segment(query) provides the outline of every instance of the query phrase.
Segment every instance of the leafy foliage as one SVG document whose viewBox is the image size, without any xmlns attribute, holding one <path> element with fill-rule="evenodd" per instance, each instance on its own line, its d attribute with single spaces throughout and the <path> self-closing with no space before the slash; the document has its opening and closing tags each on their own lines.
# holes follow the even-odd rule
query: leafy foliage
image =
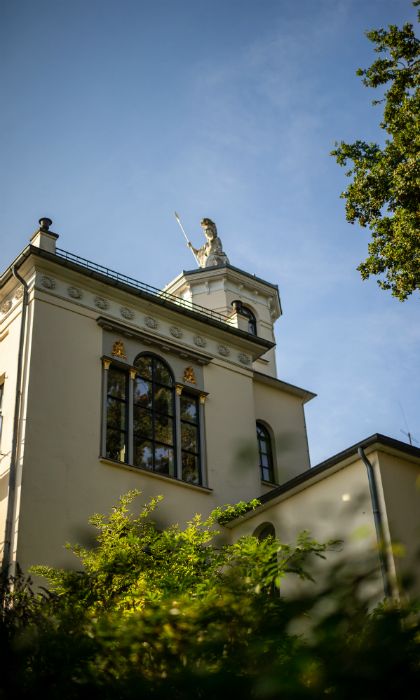
<svg viewBox="0 0 420 700">
<path fill-rule="evenodd" d="M 81 699 L 106 700 L 140 698 L 186 700 L 192 697 L 207 700 L 239 694 L 243 700 L 285 698 L 378 698 L 399 696 L 402 687 L 416 687 L 420 679 L 419 649 L 420 629 L 417 616 L 407 610 L 385 605 L 369 616 L 362 592 L 364 577 L 346 579 L 336 571 L 323 595 L 314 591 L 289 600 L 278 594 L 285 575 L 310 580 L 313 557 L 323 558 L 329 545 L 317 543 L 303 532 L 294 546 L 282 544 L 274 538 L 243 537 L 231 545 L 222 543 L 215 525 L 224 511 L 231 516 L 236 507 L 219 508 L 205 520 L 198 515 L 182 529 L 176 525 L 159 532 L 151 520 L 159 498 L 145 505 L 139 515 L 133 515 L 129 507 L 138 493 L 132 492 L 124 496 L 108 517 L 96 514 L 91 521 L 98 531 L 96 548 L 71 547 L 83 566 L 79 573 L 36 566 L 36 573 L 47 577 L 51 591 L 36 596 L 21 576 L 13 580 L 3 607 L 0 628 L 0 650 L 2 666 L 0 697 Z M 239 514 L 250 507 L 240 503 Z"/>
<path fill-rule="evenodd" d="M 378 283 L 382 288 L 392 290 L 392 294 L 402 301 L 420 287 L 420 163 L 419 158 L 420 136 L 419 116 L 420 110 L 420 43 L 411 24 L 407 23 L 401 29 L 391 24 L 387 30 L 380 29 L 367 32 L 367 36 L 375 45 L 375 51 L 382 55 L 369 68 L 357 70 L 365 86 L 375 88 L 386 86 L 383 99 L 375 100 L 373 104 L 384 104 L 383 120 L 380 125 L 387 135 L 384 146 L 359 140 L 350 145 L 341 141 L 331 153 L 340 165 L 345 166 L 350 161 L 353 167 L 345 173 L 354 180 L 341 195 L 346 201 L 346 218 L 351 223 L 357 222 L 363 227 L 370 227 L 372 238 L 368 246 L 369 256 L 358 268 L 364 280 L 371 275 L 379 276 Z"/>
</svg>

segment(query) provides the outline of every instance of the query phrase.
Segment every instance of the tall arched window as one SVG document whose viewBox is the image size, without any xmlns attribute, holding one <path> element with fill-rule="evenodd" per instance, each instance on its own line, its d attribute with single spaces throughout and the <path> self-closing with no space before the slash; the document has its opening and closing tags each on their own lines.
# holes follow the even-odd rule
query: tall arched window
<svg viewBox="0 0 420 700">
<path fill-rule="evenodd" d="M 175 423 L 174 382 L 172 374 L 167 364 L 162 360 L 151 354 L 142 354 L 135 359 L 134 366 L 138 372 L 134 382 L 133 405 L 133 463 L 137 466 L 168 475 L 175 475 Z"/>
<path fill-rule="evenodd" d="M 259 462 L 261 474 L 261 479 L 268 482 L 274 483 L 274 470 L 272 446 L 271 438 L 268 429 L 261 422 L 257 422 L 256 426 L 257 432 L 258 449 L 259 457 Z"/>
<path fill-rule="evenodd" d="M 242 306 L 241 312 L 248 320 L 248 332 L 253 335 L 257 335 L 257 327 L 256 318 L 253 312 L 248 307 L 244 306 Z"/>
<path fill-rule="evenodd" d="M 103 357 L 103 409 L 101 447 L 101 456 L 114 461 L 145 469 L 197 485 L 206 485 L 205 475 L 204 422 L 204 401 L 206 394 L 192 387 L 176 384 L 171 368 L 164 359 L 150 352 L 138 354 L 131 367 L 120 361 Z"/>
</svg>

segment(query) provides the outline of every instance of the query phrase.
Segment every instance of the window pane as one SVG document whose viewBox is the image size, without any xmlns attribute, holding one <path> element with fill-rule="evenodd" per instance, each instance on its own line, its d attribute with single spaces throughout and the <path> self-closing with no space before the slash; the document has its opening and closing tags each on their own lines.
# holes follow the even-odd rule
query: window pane
<svg viewBox="0 0 420 700">
<path fill-rule="evenodd" d="M 108 371 L 108 394 L 122 399 L 126 399 L 126 373 L 120 370 L 111 367 Z"/>
<path fill-rule="evenodd" d="M 264 454 L 262 454 L 260 459 L 260 463 L 262 467 L 266 467 L 267 468 L 269 467 L 269 463 L 268 456 Z"/>
<path fill-rule="evenodd" d="M 134 365 L 137 369 L 140 376 L 143 378 L 151 380 L 152 378 L 152 357 L 145 355 L 139 357 L 135 359 Z"/>
<path fill-rule="evenodd" d="M 266 481 L 272 482 L 274 481 L 273 462 L 272 449 L 270 436 L 268 430 L 261 424 L 257 422 L 257 433 L 259 456 L 259 464 L 261 472 L 261 478 Z"/>
<path fill-rule="evenodd" d="M 151 382 L 146 381 L 140 378 L 136 378 L 134 385 L 134 402 L 142 406 L 142 407 L 151 409 L 152 405 L 152 386 Z"/>
<path fill-rule="evenodd" d="M 167 416 L 155 414 L 155 441 L 162 442 L 168 445 L 173 445 L 173 419 Z"/>
<path fill-rule="evenodd" d="M 155 450 L 155 471 L 166 474 L 174 475 L 174 453 L 173 449 L 165 446 L 156 445 Z"/>
<path fill-rule="evenodd" d="M 263 480 L 271 482 L 272 480 L 272 478 L 271 473 L 269 469 L 265 467 L 262 467 L 262 478 Z"/>
<path fill-rule="evenodd" d="M 134 406 L 133 414 L 134 428 L 134 435 L 138 437 L 146 437 L 152 439 L 153 435 L 152 416 L 152 412 Z"/>
<path fill-rule="evenodd" d="M 154 403 L 154 408 L 156 412 L 162 413 L 168 415 L 173 415 L 173 392 L 172 390 L 157 386 L 155 386 Z"/>
<path fill-rule="evenodd" d="M 187 450 L 193 452 L 198 452 L 198 432 L 196 427 L 186 423 L 182 423 L 181 428 L 181 445 L 183 450 Z"/>
<path fill-rule="evenodd" d="M 196 423 L 198 418 L 198 404 L 197 399 L 181 395 L 181 402 L 180 400 L 181 408 L 181 419 L 186 420 L 193 423 Z"/>
<path fill-rule="evenodd" d="M 123 462 L 127 461 L 126 460 L 126 455 L 125 434 L 119 431 L 115 430 L 107 429 L 106 452 L 106 456 L 111 459 Z"/>
<path fill-rule="evenodd" d="M 140 441 L 134 440 L 134 464 L 150 470 L 154 469 L 153 468 L 153 451 L 152 442 L 148 441 Z"/>
<path fill-rule="evenodd" d="M 199 466 L 198 457 L 194 455 L 186 453 L 182 453 L 182 479 L 187 482 L 196 484 L 200 483 L 199 474 Z"/>
<path fill-rule="evenodd" d="M 155 369 L 154 380 L 159 383 L 169 387 L 172 387 L 173 382 L 171 374 L 168 369 L 166 365 L 158 360 L 155 360 Z"/>
<path fill-rule="evenodd" d="M 126 403 L 119 400 L 112 398 L 107 398 L 107 425 L 113 428 L 123 430 L 125 429 L 126 415 Z"/>
</svg>

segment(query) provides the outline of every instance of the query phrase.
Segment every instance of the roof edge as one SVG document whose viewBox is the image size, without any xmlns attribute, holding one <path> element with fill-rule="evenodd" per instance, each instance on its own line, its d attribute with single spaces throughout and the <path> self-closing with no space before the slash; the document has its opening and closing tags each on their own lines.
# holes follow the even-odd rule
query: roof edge
<svg viewBox="0 0 420 700">
<path fill-rule="evenodd" d="M 418 448 L 385 435 L 377 433 L 366 438 L 320 463 L 274 489 L 268 493 L 262 495 L 259 499 L 262 504 L 266 502 L 304 482 L 325 471 L 348 458 L 357 455 L 359 448 L 368 448 L 377 445 L 391 448 L 409 455 L 420 458 L 420 448 Z"/>
</svg>

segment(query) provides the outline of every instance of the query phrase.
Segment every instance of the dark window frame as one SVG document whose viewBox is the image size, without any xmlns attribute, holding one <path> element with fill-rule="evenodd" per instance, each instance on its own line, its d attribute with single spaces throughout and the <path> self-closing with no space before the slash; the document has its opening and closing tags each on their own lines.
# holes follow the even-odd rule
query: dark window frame
<svg viewBox="0 0 420 700">
<path fill-rule="evenodd" d="M 231 303 L 235 310 L 243 316 L 247 318 L 248 322 L 248 332 L 252 335 L 257 336 L 257 322 L 256 317 L 252 309 L 242 303 L 242 302 L 238 300 Z"/>
<path fill-rule="evenodd" d="M 180 399 L 180 413 L 181 449 L 181 463 L 180 468 L 183 481 L 196 484 L 201 485 L 202 481 L 201 457 L 200 430 L 200 411 L 199 396 L 189 392 L 182 392 Z M 196 450 L 183 447 L 183 428 L 188 426 L 190 426 L 194 428 L 196 436 Z M 195 481 L 189 478 L 184 478 L 185 474 L 184 465 L 184 458 L 189 456 L 192 457 L 196 462 L 196 469 L 197 477 Z M 194 403 L 195 407 L 195 421 L 183 418 L 182 403 L 186 400 Z"/>
<path fill-rule="evenodd" d="M 128 449 L 129 427 L 128 423 L 129 417 L 129 390 L 128 385 L 129 379 L 128 372 L 120 367 L 115 365 L 111 365 L 108 371 L 107 377 L 106 398 L 106 456 L 124 463 L 128 463 Z M 110 456 L 110 451 L 109 447 L 110 441 L 110 430 L 123 436 L 122 444 L 124 451 L 124 459 L 120 459 Z M 109 406 L 111 401 L 117 403 L 124 407 L 123 411 L 124 417 L 124 429 L 115 427 L 111 424 Z M 124 377 L 125 390 L 123 398 L 110 392 L 110 377 L 112 373 L 119 374 Z"/>
<path fill-rule="evenodd" d="M 272 438 L 269 430 L 263 422 L 257 420 L 256 424 L 256 428 L 258 448 L 259 464 L 261 476 L 262 480 L 269 483 L 275 483 L 274 465 L 273 446 Z"/>
<path fill-rule="evenodd" d="M 136 449 L 136 443 L 146 442 L 150 442 L 152 446 L 152 466 L 151 471 L 169 476 L 171 470 L 166 471 L 156 468 L 156 457 L 157 449 L 162 448 L 172 451 L 172 458 L 173 462 L 174 476 L 177 476 L 176 443 L 175 386 L 174 376 L 170 367 L 166 361 L 153 353 L 140 353 L 135 359 L 133 365 L 137 372 L 137 376 L 135 380 L 139 379 L 151 385 L 151 408 L 144 407 L 133 398 L 133 413 L 135 406 L 151 417 L 152 432 L 152 436 L 142 435 L 136 435 L 135 429 L 133 423 L 133 445 L 134 449 L 133 460 L 134 466 L 136 466 L 148 469 L 148 467 L 141 464 L 136 464 L 134 457 Z M 158 428 L 159 419 L 165 419 L 171 424 L 172 442 L 165 442 L 156 436 Z M 156 409 L 157 397 L 160 388 L 171 393 L 170 409 L 171 413 Z M 139 361 L 145 358 L 149 359 L 151 363 L 151 373 L 149 378 L 138 366 Z M 166 383 L 157 379 L 158 365 L 163 366 L 168 373 L 170 378 L 170 383 Z"/>
</svg>

